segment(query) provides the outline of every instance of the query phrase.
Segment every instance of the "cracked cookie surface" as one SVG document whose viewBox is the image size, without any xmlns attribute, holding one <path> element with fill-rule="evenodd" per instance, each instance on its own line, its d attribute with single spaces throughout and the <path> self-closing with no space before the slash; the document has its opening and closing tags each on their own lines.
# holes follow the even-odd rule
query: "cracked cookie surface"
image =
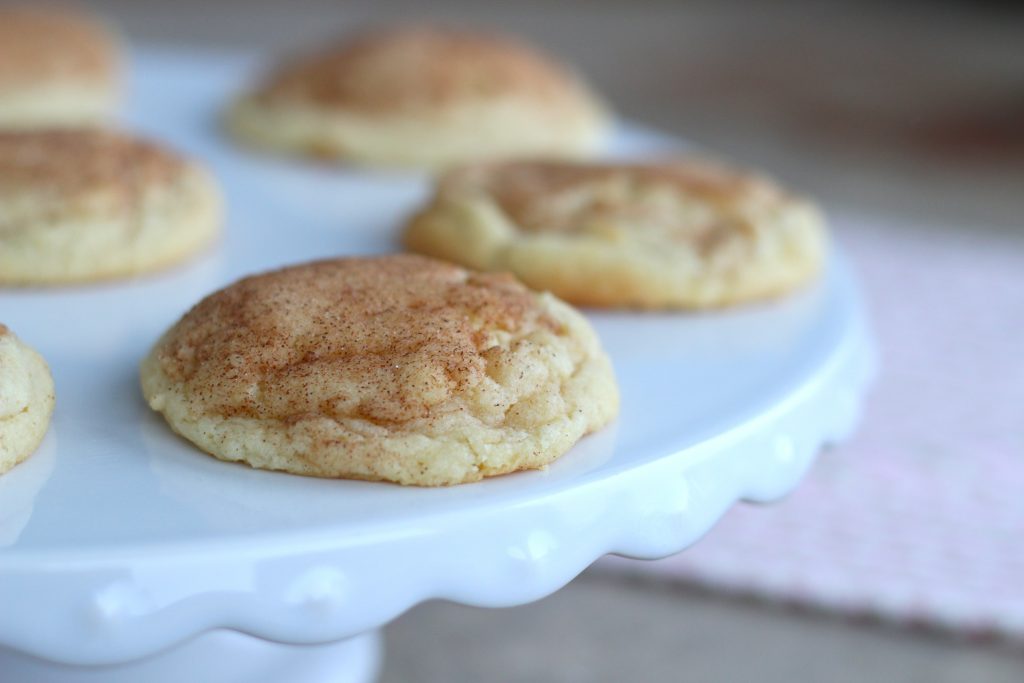
<svg viewBox="0 0 1024 683">
<path fill-rule="evenodd" d="M 451 171 L 440 179 L 433 201 L 410 221 L 404 236 L 405 245 L 415 251 L 483 270 L 508 270 L 535 289 L 550 291 L 573 304 L 604 307 L 645 308 L 710 308 L 781 295 L 811 280 L 821 268 L 826 248 L 825 222 L 813 203 L 787 192 L 768 179 L 700 159 L 679 160 L 644 164 L 521 161 L 472 165 Z"/>
<path fill-rule="evenodd" d="M 215 457 L 310 476 L 380 480 L 419 485 L 449 485 L 546 465 L 567 451 L 579 438 L 609 422 L 618 410 L 618 394 L 610 362 L 583 316 L 551 295 L 534 293 L 508 275 L 476 273 L 424 257 L 403 255 L 321 261 L 246 278 L 204 299 L 163 336 L 142 365 L 142 389 L 152 408 L 163 413 L 173 429 Z"/>
</svg>

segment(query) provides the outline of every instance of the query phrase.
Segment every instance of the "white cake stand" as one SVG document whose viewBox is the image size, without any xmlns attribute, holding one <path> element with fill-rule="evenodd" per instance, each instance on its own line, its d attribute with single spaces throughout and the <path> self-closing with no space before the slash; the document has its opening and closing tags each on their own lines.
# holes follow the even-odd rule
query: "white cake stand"
<svg viewBox="0 0 1024 683">
<path fill-rule="evenodd" d="M 5 680 L 44 683 L 201 680 L 305 683 L 373 680 L 378 663 L 379 628 L 420 601 L 436 598 L 483 606 L 518 605 L 549 595 L 606 552 L 650 559 L 676 553 L 699 538 L 736 500 L 771 501 L 791 490 L 821 447 L 849 433 L 873 362 L 860 300 L 850 269 L 837 253 L 819 284 L 784 301 L 734 311 L 695 315 L 623 313 L 590 315 L 615 363 L 624 399 L 621 417 L 613 426 L 586 439 L 550 468 L 448 489 L 416 489 L 384 484 L 319 480 L 254 470 L 208 458 L 177 437 L 144 406 L 137 389 L 136 365 L 158 334 L 200 297 L 246 273 L 327 255 L 394 250 L 396 229 L 429 186 L 423 176 L 343 171 L 248 155 L 224 142 L 215 127 L 217 109 L 244 79 L 250 65 L 236 58 L 148 53 L 137 57 L 128 123 L 205 158 L 223 181 L 231 210 L 227 237 L 216 250 L 177 272 L 133 282 L 71 289 L 0 292 L 0 316 L 49 360 L 57 383 L 58 403 L 51 430 L 38 453 L 0 479 L 0 669 Z M 614 154 L 663 152 L 674 144 L 660 136 L 626 127 L 617 137 Z"/>
</svg>

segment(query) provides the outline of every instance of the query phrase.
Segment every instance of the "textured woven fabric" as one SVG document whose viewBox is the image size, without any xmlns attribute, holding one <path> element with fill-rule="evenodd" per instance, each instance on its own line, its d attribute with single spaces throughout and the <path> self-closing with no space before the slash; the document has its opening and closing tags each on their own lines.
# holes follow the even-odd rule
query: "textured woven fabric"
<svg viewBox="0 0 1024 683">
<path fill-rule="evenodd" d="M 848 217 L 837 225 L 839 240 L 854 259 L 871 307 L 870 316 L 880 346 L 881 372 L 868 397 L 860 430 L 846 443 L 821 455 L 801 486 L 782 502 L 769 506 L 737 505 L 704 540 L 677 556 L 654 563 L 608 558 L 599 565 L 606 570 L 641 573 L 810 605 L 973 633 L 993 633 L 1024 641 L 1024 232 L 1016 235 L 937 227 L 892 226 L 881 220 Z"/>
</svg>

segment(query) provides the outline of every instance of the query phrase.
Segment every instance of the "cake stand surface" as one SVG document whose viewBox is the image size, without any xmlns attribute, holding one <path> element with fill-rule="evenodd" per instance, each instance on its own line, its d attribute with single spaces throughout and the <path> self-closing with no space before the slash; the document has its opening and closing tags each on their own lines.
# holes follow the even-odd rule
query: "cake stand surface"
<svg viewBox="0 0 1024 683">
<path fill-rule="evenodd" d="M 137 387 L 137 364 L 159 334 L 199 298 L 245 274 L 330 255 L 394 251 L 400 222 L 428 192 L 429 180 L 419 174 L 343 170 L 250 154 L 233 147 L 216 128 L 219 109 L 252 73 L 252 61 L 217 54 L 193 55 L 151 51 L 136 54 L 125 125 L 169 142 L 209 163 L 223 184 L 230 212 L 226 236 L 219 246 L 182 269 L 130 282 L 76 288 L 0 291 L 2 320 L 48 359 L 57 384 L 57 407 L 49 433 L 37 454 L 0 479 L 0 673 L 13 682 L 213 680 L 222 681 L 304 681 L 368 681 L 375 675 L 379 628 L 420 601 L 436 598 L 483 606 L 518 605 L 551 594 L 606 552 L 650 559 L 678 552 L 701 536 L 736 500 L 771 501 L 793 488 L 820 447 L 844 437 L 852 427 L 873 364 L 856 278 L 838 252 L 817 285 L 779 302 L 710 314 L 588 313 L 614 361 L 622 392 L 622 414 L 614 425 L 584 440 L 549 468 L 447 489 L 405 488 L 388 484 L 320 480 L 255 470 L 211 459 L 177 437 L 144 405 Z M 624 125 L 616 135 L 612 155 L 663 154 L 681 143 Z"/>
</svg>

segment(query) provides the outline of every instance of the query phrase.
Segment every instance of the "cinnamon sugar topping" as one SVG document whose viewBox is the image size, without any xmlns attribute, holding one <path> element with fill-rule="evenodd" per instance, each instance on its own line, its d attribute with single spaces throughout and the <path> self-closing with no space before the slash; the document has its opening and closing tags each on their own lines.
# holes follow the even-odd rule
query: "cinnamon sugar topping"
<svg viewBox="0 0 1024 683">
<path fill-rule="evenodd" d="M 13 84 L 33 85 L 40 81 L 87 80 L 107 83 L 115 78 L 116 64 L 115 49 L 110 38 L 104 30 L 85 19 L 71 14 L 16 7 L 0 7 L 0 87 Z"/>
<path fill-rule="evenodd" d="M 45 190 L 55 195 L 69 197 L 92 191 L 118 193 L 128 200 L 134 199 L 147 189 L 159 184 L 172 182 L 181 175 L 186 163 L 174 154 L 148 142 L 107 131 L 66 129 L 62 130 L 0 132 L 0 193 L 30 189 L 34 191 Z"/>
<path fill-rule="evenodd" d="M 364 111 L 380 112 L 435 107 L 506 96 L 526 97 L 548 102 L 574 101 L 579 95 L 574 79 L 557 65 L 532 49 L 508 38 L 482 33 L 433 28 L 413 27 L 372 32 L 336 48 L 296 61 L 280 70 L 262 91 L 263 98 L 308 101 L 322 105 Z"/>
<path fill-rule="evenodd" d="M 170 380 L 184 382 L 197 411 L 293 421 L 315 413 L 339 418 L 356 416 L 371 423 L 392 423 L 432 417 L 438 405 L 486 378 L 488 352 L 509 336 L 521 337 L 538 328 L 560 331 L 557 323 L 546 317 L 534 294 L 506 274 L 474 274 L 452 265 L 410 254 L 375 258 L 355 258 L 318 262 L 247 278 L 200 301 L 169 333 L 160 344 L 159 363 Z"/>
<path fill-rule="evenodd" d="M 749 203 L 769 204 L 782 202 L 784 195 L 781 190 L 764 178 L 730 170 L 706 161 L 686 161 L 643 164 L 610 164 L 534 161 L 472 165 L 449 173 L 440 183 L 440 196 L 453 196 L 468 192 L 485 192 L 519 228 L 528 232 L 596 232 L 604 234 L 659 235 L 674 241 L 691 242 L 703 250 L 714 248 L 729 239 L 730 234 L 744 231 L 746 222 L 740 207 Z"/>
</svg>

